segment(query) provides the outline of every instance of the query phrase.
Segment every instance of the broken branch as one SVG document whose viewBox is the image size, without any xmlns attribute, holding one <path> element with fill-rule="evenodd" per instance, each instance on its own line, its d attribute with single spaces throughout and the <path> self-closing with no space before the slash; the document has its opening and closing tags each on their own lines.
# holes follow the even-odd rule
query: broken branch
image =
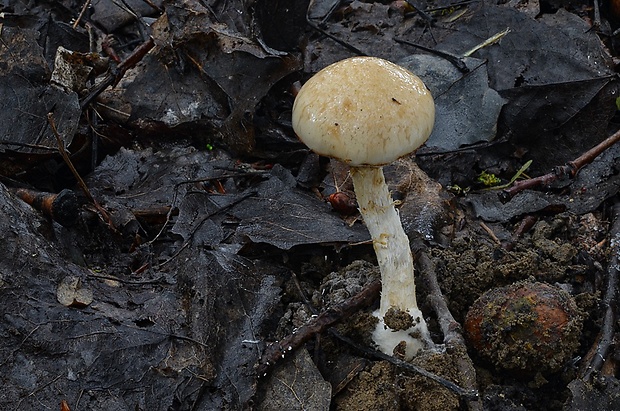
<svg viewBox="0 0 620 411">
<path fill-rule="evenodd" d="M 526 189 L 549 185 L 554 182 L 566 176 L 571 179 L 575 177 L 581 168 L 590 163 L 606 150 L 620 140 L 620 131 L 618 131 L 599 144 L 580 156 L 576 159 L 567 163 L 563 166 L 556 167 L 553 171 L 547 174 L 527 180 L 523 180 L 516 182 L 513 186 L 502 191 L 499 195 L 502 202 L 507 202 L 517 194 Z"/>
<path fill-rule="evenodd" d="M 616 317 L 615 309 L 617 296 L 618 280 L 620 265 L 619 266 L 620 246 L 620 200 L 616 200 L 613 209 L 613 224 L 610 232 L 611 242 L 611 251 L 612 255 L 607 269 L 606 288 L 602 304 L 605 308 L 605 312 L 601 328 L 600 335 L 595 346 L 591 350 L 590 361 L 581 380 L 587 381 L 591 379 L 592 373 L 600 371 L 608 355 L 614 340 Z"/>
<path fill-rule="evenodd" d="M 115 232 L 117 231 L 111 218 L 107 212 L 96 200 L 92 195 L 86 184 L 74 166 L 66 150 L 63 142 L 55 124 L 53 113 L 49 112 L 47 116 L 49 124 L 57 142 L 59 152 L 65 163 L 67 165 L 77 181 L 84 194 L 93 205 L 103 220 L 107 223 L 111 230 Z"/>
<path fill-rule="evenodd" d="M 312 319 L 306 324 L 296 330 L 291 334 L 279 341 L 271 343 L 266 348 L 256 369 L 258 377 L 263 377 L 271 367 L 285 357 L 287 353 L 297 349 L 315 335 L 324 332 L 330 327 L 357 311 L 361 308 L 372 304 L 379 296 L 381 288 L 381 280 L 376 280 L 366 287 L 359 293 L 342 303 L 328 309 Z"/>
<path fill-rule="evenodd" d="M 106 88 L 117 84 L 128 70 L 136 66 L 155 45 L 153 38 L 149 37 L 150 38 L 137 48 L 113 70 L 110 71 L 102 81 L 98 83 L 91 89 L 86 97 L 79 103 L 82 111 L 92 103 L 96 97 L 100 95 Z"/>
<path fill-rule="evenodd" d="M 432 261 L 424 251 L 418 254 L 418 262 L 419 270 L 428 292 L 428 300 L 438 318 L 438 322 L 444 337 L 444 342 L 448 351 L 454 353 L 457 367 L 463 383 L 463 390 L 470 394 L 463 396 L 469 401 L 468 405 L 470 410 L 481 410 L 482 406 L 478 399 L 476 385 L 476 373 L 472 362 L 467 353 L 467 349 L 462 334 L 462 327 L 454 318 L 451 313 L 441 290 L 437 279 L 435 267 Z"/>
</svg>

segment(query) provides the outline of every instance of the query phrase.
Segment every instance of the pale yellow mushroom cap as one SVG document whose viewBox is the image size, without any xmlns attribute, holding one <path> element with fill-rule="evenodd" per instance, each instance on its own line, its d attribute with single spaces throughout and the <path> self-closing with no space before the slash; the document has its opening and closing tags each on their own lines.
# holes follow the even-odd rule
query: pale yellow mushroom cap
<svg viewBox="0 0 620 411">
<path fill-rule="evenodd" d="M 391 62 L 376 57 L 353 57 L 335 63 L 321 70 L 303 85 L 294 102 L 292 117 L 293 128 L 300 139 L 311 149 L 318 154 L 338 159 L 352 166 L 378 166 L 387 164 L 414 151 L 426 141 L 431 133 L 434 123 L 435 110 L 433 98 L 423 82 L 411 72 Z"/>
</svg>

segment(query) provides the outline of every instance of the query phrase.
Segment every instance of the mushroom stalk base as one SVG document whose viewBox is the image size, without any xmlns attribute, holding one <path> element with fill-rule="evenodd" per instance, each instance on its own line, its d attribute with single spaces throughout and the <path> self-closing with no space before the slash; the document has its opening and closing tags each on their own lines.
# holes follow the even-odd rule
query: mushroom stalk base
<svg viewBox="0 0 620 411">
<path fill-rule="evenodd" d="M 379 320 L 372 334 L 372 338 L 379 350 L 386 354 L 391 355 L 397 354 L 406 360 L 410 360 L 422 350 L 434 347 L 426 324 L 420 310 L 415 307 L 407 311 L 414 321 L 414 325 L 407 329 L 403 330 L 393 330 L 386 325 L 383 317 L 379 316 L 378 310 L 373 313 Z M 407 344 L 402 346 L 402 342 Z"/>
<path fill-rule="evenodd" d="M 393 356 L 395 347 L 402 341 L 406 342 L 404 357 L 409 360 L 421 349 L 428 345 L 431 341 L 427 327 L 416 301 L 413 259 L 408 238 L 404 231 L 384 177 L 382 167 L 351 167 L 351 173 L 359 208 L 372 239 L 382 277 L 382 292 L 379 310 L 373 314 L 380 319 L 373 334 L 373 339 L 382 352 Z M 393 330 L 385 325 L 384 316 L 391 306 L 408 313 L 414 318 L 414 326 L 406 330 Z"/>
<path fill-rule="evenodd" d="M 400 219 L 389 191 L 381 167 L 352 167 L 351 171 L 354 187 L 360 211 L 372 239 L 382 277 L 382 293 L 379 314 L 382 318 L 391 306 L 404 311 L 417 306 L 415 291 L 413 257 L 410 249 L 409 240 L 403 229 Z"/>
</svg>

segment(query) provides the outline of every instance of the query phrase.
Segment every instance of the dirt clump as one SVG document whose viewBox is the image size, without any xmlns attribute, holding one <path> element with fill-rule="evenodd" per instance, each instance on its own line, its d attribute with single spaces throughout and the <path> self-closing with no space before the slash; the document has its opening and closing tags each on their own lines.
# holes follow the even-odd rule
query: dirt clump
<svg viewBox="0 0 620 411">
<path fill-rule="evenodd" d="M 388 362 L 382 361 L 375 363 L 366 370 L 360 372 L 334 400 L 336 410 L 387 410 L 408 409 L 422 411 L 448 411 L 458 409 L 459 405 L 458 397 L 441 385 L 424 377 L 404 373 Z M 451 370 L 456 370 L 452 355 L 445 353 L 437 353 L 427 352 L 414 358 L 412 363 L 425 369 L 447 378 L 457 378 L 451 374 Z"/>
<path fill-rule="evenodd" d="M 393 330 L 406 330 L 410 328 L 414 325 L 414 319 L 410 314 L 405 311 L 397 309 L 393 307 L 385 313 L 384 321 L 387 326 Z"/>
<path fill-rule="evenodd" d="M 446 249 L 436 248 L 432 250 L 431 255 L 437 266 L 437 274 L 442 290 L 446 296 L 450 309 L 457 321 L 462 321 L 469 308 L 478 297 L 491 288 L 503 286 L 528 279 L 550 283 L 569 283 L 572 279 L 588 271 L 588 267 L 576 261 L 577 249 L 573 244 L 556 236 L 561 227 L 567 226 L 565 219 L 559 218 L 551 222 L 541 221 L 532 228 L 532 234 L 516 243 L 513 251 L 508 251 L 482 238 L 471 235 L 469 230 L 454 239 L 451 248 Z"/>
</svg>

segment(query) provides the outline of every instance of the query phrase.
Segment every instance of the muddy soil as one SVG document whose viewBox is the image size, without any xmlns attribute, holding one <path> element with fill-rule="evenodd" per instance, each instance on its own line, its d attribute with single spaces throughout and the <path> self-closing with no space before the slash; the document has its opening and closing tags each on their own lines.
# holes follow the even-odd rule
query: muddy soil
<svg viewBox="0 0 620 411">
<path fill-rule="evenodd" d="M 469 223 L 456 230 L 450 247 L 435 246 L 427 249 L 449 308 L 457 321 L 463 325 L 470 308 L 485 292 L 513 284 L 529 284 L 553 287 L 571 302 L 573 309 L 566 314 L 571 322 L 570 339 L 565 335 L 559 336 L 552 356 L 538 355 L 540 349 L 548 346 L 548 340 L 536 349 L 540 334 L 529 332 L 519 334 L 517 342 L 488 346 L 485 353 L 477 350 L 470 334 L 464 329 L 468 352 L 456 350 L 446 351 L 435 319 L 428 304 L 424 304 L 424 284 L 418 286 L 419 298 L 438 346 L 414 358 L 412 363 L 460 385 L 466 377 L 459 373 L 457 362 L 468 356 L 472 359 L 477 376 L 475 380 L 486 409 L 517 410 L 561 410 L 571 396 L 567 384 L 577 376 L 577 360 L 586 356 L 596 336 L 599 295 L 592 291 L 607 257 L 600 243 L 605 239 L 606 224 L 597 212 L 581 216 L 559 215 L 540 219 L 531 230 L 509 247 L 497 243 L 497 236 L 510 239 L 509 234 L 498 225 L 495 237 L 476 222 Z M 462 410 L 466 403 L 443 385 L 384 361 L 371 362 L 361 359 L 354 349 L 327 335 L 311 344 L 311 351 L 319 360 L 318 365 L 326 379 L 341 390 L 334 393 L 333 410 L 376 410 L 399 409 L 426 410 Z M 354 294 L 378 275 L 376 267 L 365 261 L 357 261 L 340 271 L 327 274 L 317 290 L 312 290 L 302 270 L 299 280 L 313 296 L 313 303 L 325 307 L 338 303 Z M 356 341 L 372 346 L 370 335 L 376 322 L 369 309 L 354 316 L 338 327 L 338 331 Z M 311 315 L 302 303 L 290 302 L 280 328 L 281 334 L 303 324 Z M 299 293 L 291 284 L 288 295 L 294 299 Z M 538 321 L 544 321 L 550 314 L 545 312 Z M 342 367 L 350 371 L 343 376 Z M 519 347 L 535 347 L 529 351 Z M 342 379 L 334 384 L 332 379 Z"/>
</svg>

